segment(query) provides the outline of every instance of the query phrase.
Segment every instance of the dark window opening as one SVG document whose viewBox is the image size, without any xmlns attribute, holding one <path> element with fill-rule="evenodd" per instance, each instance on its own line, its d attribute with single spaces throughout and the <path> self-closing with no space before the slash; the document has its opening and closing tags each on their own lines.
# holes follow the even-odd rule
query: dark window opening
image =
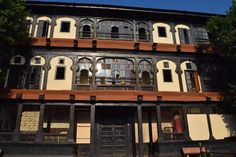
<svg viewBox="0 0 236 157">
<path fill-rule="evenodd" d="M 200 90 L 198 86 L 199 86 L 198 84 L 198 80 L 197 76 L 198 77 L 197 73 L 191 70 L 192 71 L 187 70 L 189 71 L 185 71 L 186 80 L 187 90 L 189 92 L 198 92 Z"/>
<path fill-rule="evenodd" d="M 169 62 L 165 62 L 163 63 L 164 67 L 165 68 L 169 68 Z"/>
<path fill-rule="evenodd" d="M 111 29 L 111 38 L 119 38 L 119 28 L 115 26 L 114 25 Z"/>
<path fill-rule="evenodd" d="M 70 22 L 61 22 L 61 28 L 60 32 L 70 32 Z"/>
<path fill-rule="evenodd" d="M 82 33 L 82 37 L 85 38 L 90 38 L 91 36 L 91 27 L 88 25 L 84 25 L 83 28 Z"/>
<path fill-rule="evenodd" d="M 20 64 L 21 62 L 21 60 L 22 58 L 18 56 L 14 58 L 14 63 L 16 64 Z"/>
<path fill-rule="evenodd" d="M 201 27 L 198 27 L 193 29 L 193 34 L 196 42 L 199 43 L 208 44 L 209 42 L 209 36 L 207 31 L 205 31 L 207 30 Z"/>
<path fill-rule="evenodd" d="M 35 64 L 41 64 L 41 58 L 37 57 L 35 59 L 34 57 Z"/>
<path fill-rule="evenodd" d="M 167 27 L 158 27 L 158 33 L 159 37 L 167 37 L 166 28 Z"/>
<path fill-rule="evenodd" d="M 149 72 L 145 71 L 143 71 L 142 74 L 142 84 L 145 85 L 150 85 L 151 84 L 151 80 Z"/>
<path fill-rule="evenodd" d="M 139 28 L 138 32 L 139 34 L 139 39 L 142 40 L 146 40 L 147 39 L 146 30 L 145 28 Z"/>
<path fill-rule="evenodd" d="M 186 68 L 188 69 L 192 69 L 192 67 L 191 63 L 186 63 Z"/>
<path fill-rule="evenodd" d="M 164 82 L 173 82 L 172 77 L 171 70 L 169 69 L 163 69 L 163 78 Z"/>
<path fill-rule="evenodd" d="M 85 69 L 83 69 L 82 71 L 81 69 L 80 76 L 80 84 L 89 84 L 89 71 Z"/>
<path fill-rule="evenodd" d="M 59 64 L 64 64 L 64 59 L 59 59 Z"/>
<path fill-rule="evenodd" d="M 57 67 L 56 70 L 56 78 L 54 79 L 59 80 L 64 80 L 65 78 L 65 67 Z"/>
</svg>

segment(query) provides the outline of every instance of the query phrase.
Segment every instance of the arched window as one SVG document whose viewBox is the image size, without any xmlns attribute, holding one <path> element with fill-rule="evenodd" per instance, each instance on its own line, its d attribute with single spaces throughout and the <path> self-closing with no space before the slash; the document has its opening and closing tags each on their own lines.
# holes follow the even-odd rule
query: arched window
<svg viewBox="0 0 236 157">
<path fill-rule="evenodd" d="M 91 62 L 90 60 L 86 58 L 83 58 L 79 60 L 78 65 L 78 69 L 76 75 L 76 80 L 77 86 L 82 85 L 89 85 L 91 82 L 92 73 L 90 71 L 91 66 Z"/>
<path fill-rule="evenodd" d="M 84 25 L 82 29 L 82 37 L 85 38 L 90 38 L 91 36 L 91 27 L 88 25 Z"/>
<path fill-rule="evenodd" d="M 83 69 L 82 71 L 81 69 L 80 76 L 80 84 L 88 84 L 89 82 L 89 71 L 85 69 Z"/>
<path fill-rule="evenodd" d="M 119 38 L 119 28 L 117 26 L 113 26 L 111 29 L 111 38 Z"/>
<path fill-rule="evenodd" d="M 139 76 L 140 84 L 143 85 L 152 85 L 153 83 L 153 76 L 151 70 L 152 72 L 152 67 L 150 62 L 146 60 L 143 60 L 139 62 L 139 67 L 140 71 Z"/>
<path fill-rule="evenodd" d="M 139 28 L 138 31 L 139 39 L 142 40 L 147 40 L 146 29 L 144 28 Z"/>
</svg>

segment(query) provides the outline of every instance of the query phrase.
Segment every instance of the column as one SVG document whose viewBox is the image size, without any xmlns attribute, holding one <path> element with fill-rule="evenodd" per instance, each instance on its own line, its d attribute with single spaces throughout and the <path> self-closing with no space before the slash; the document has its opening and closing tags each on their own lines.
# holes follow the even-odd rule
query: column
<svg viewBox="0 0 236 157">
<path fill-rule="evenodd" d="M 74 104 L 70 104 L 70 110 L 69 125 L 68 140 L 68 142 L 74 143 L 74 122 L 75 108 Z"/>
<path fill-rule="evenodd" d="M 37 24 L 37 18 L 36 14 L 33 18 L 32 25 L 31 34 L 30 32 L 30 37 L 32 37 L 33 38 L 35 33 L 35 29 Z"/>
<path fill-rule="evenodd" d="M 80 34 L 80 18 L 78 18 L 80 17 L 76 18 L 76 34 L 75 39 L 77 39 L 81 36 L 79 36 Z"/>
<path fill-rule="evenodd" d="M 172 22 L 170 23 L 172 35 L 173 39 L 173 43 L 176 44 L 177 43 L 175 33 L 176 32 L 175 28 L 175 24 Z"/>
<path fill-rule="evenodd" d="M 45 66 L 44 64 L 43 68 L 44 72 L 43 85 L 43 89 L 46 89 L 47 87 L 47 82 L 48 74 L 50 67 L 50 63 L 49 62 L 50 60 L 47 56 L 45 60 L 46 60 Z"/>
<path fill-rule="evenodd" d="M 16 122 L 14 134 L 13 136 L 13 140 L 14 142 L 18 142 L 19 141 L 20 131 L 21 116 L 23 105 L 24 104 L 20 103 L 18 104 L 17 113 Z"/>
<path fill-rule="evenodd" d="M 181 76 L 183 72 L 180 66 L 181 62 L 179 59 L 177 59 L 176 64 L 176 72 L 178 76 L 180 91 L 181 92 L 183 92 L 183 85 L 182 76 Z"/>
<path fill-rule="evenodd" d="M 43 128 L 42 130 L 43 126 L 44 114 L 45 106 L 43 102 L 41 105 L 40 103 L 40 113 L 39 118 L 38 133 L 36 139 L 37 142 L 42 142 L 43 140 Z"/>
<path fill-rule="evenodd" d="M 158 141 L 159 143 L 163 141 L 164 139 L 163 138 L 163 134 L 161 124 L 161 114 L 159 102 L 156 107 L 156 115 L 157 123 L 158 137 Z"/>
<path fill-rule="evenodd" d="M 93 38 L 96 39 L 97 39 L 97 18 L 94 18 L 94 32 L 93 36 L 94 34 Z"/>
<path fill-rule="evenodd" d="M 137 21 L 133 20 L 133 38 L 135 42 L 137 41 L 136 32 L 136 22 Z"/>
<path fill-rule="evenodd" d="M 209 140 L 215 140 L 215 138 L 214 138 L 211 124 L 210 117 L 210 107 L 206 107 L 207 120 L 209 131 L 209 136 L 210 136 Z"/>
<path fill-rule="evenodd" d="M 138 142 L 139 140 L 138 144 L 139 152 L 139 157 L 143 157 L 144 156 L 143 149 L 143 135 L 142 120 L 142 107 L 141 102 L 142 96 L 138 96 L 138 102 L 137 109 L 138 125 Z"/>
<path fill-rule="evenodd" d="M 77 56 L 73 57 L 73 63 L 72 68 L 71 68 L 73 72 L 72 81 L 72 88 L 73 90 L 77 90 L 76 74 L 76 72 L 78 68 L 77 63 L 78 63 Z"/>
<path fill-rule="evenodd" d="M 187 107 L 185 106 L 182 107 L 183 116 L 184 130 L 185 141 L 191 141 L 190 135 L 189 134 L 189 130 L 187 118 Z"/>
<path fill-rule="evenodd" d="M 49 38 L 53 38 L 54 28 L 56 25 L 56 17 L 54 16 L 52 17 L 51 18 L 51 25 L 50 23 L 51 26 Z"/>
<path fill-rule="evenodd" d="M 95 157 L 96 156 L 95 153 L 95 108 L 96 96 L 91 96 L 91 98 L 89 99 L 91 99 L 90 114 L 90 121 L 91 125 L 90 130 L 90 155 L 91 157 Z"/>
<path fill-rule="evenodd" d="M 152 34 L 153 30 L 153 24 L 150 20 L 149 22 L 149 26 L 150 38 L 150 42 L 153 42 L 153 32 Z"/>
<path fill-rule="evenodd" d="M 139 62 L 139 61 L 137 57 L 135 57 L 134 64 L 135 69 L 136 83 L 136 90 L 141 90 L 141 88 L 139 78 L 139 64 L 138 66 Z"/>
<path fill-rule="evenodd" d="M 152 60 L 153 74 L 153 89 L 154 91 L 158 91 L 158 83 L 157 80 L 158 82 L 157 77 L 157 71 L 158 73 L 157 64 L 156 66 L 157 61 L 154 59 Z"/>
<path fill-rule="evenodd" d="M 153 151 L 153 139 L 152 124 L 152 112 L 150 111 L 148 111 L 148 122 L 149 132 L 150 146 L 150 153 L 152 156 L 154 152 Z"/>
<path fill-rule="evenodd" d="M 89 87 L 93 90 L 97 89 L 96 88 L 96 63 L 97 61 L 95 56 L 94 55 L 92 62 L 92 87 Z"/>
</svg>

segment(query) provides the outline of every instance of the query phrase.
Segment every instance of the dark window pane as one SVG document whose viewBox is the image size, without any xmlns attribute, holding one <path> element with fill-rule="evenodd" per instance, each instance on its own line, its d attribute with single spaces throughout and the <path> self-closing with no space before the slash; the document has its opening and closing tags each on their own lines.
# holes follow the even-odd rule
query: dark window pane
<svg viewBox="0 0 236 157">
<path fill-rule="evenodd" d="M 41 58 L 37 57 L 33 60 L 35 60 L 35 64 L 41 64 Z"/>
<path fill-rule="evenodd" d="M 164 63 L 164 68 L 169 68 L 169 62 L 164 62 L 163 65 Z"/>
<path fill-rule="evenodd" d="M 119 38 L 119 28 L 115 26 L 114 25 L 111 29 L 111 38 Z"/>
<path fill-rule="evenodd" d="M 90 38 L 91 36 L 91 27 L 89 25 L 85 25 L 84 27 L 83 25 L 82 37 L 86 38 Z"/>
<path fill-rule="evenodd" d="M 172 82 L 172 78 L 171 71 L 170 69 L 164 69 L 163 72 L 163 78 L 164 82 Z"/>
<path fill-rule="evenodd" d="M 167 37 L 166 30 L 166 28 L 164 27 L 158 27 L 158 31 L 159 37 Z"/>
<path fill-rule="evenodd" d="M 17 56 L 19 57 L 15 57 L 14 60 L 15 65 L 16 64 L 20 64 L 21 62 L 21 57 Z"/>
<path fill-rule="evenodd" d="M 179 32 L 180 44 L 190 44 L 190 33 L 188 29 L 179 28 L 178 30 Z"/>
<path fill-rule="evenodd" d="M 142 40 L 146 40 L 147 39 L 146 30 L 145 28 L 139 28 L 138 32 L 139 34 L 139 39 Z"/>
<path fill-rule="evenodd" d="M 192 69 L 191 63 L 186 63 L 186 68 L 188 69 Z"/>
<path fill-rule="evenodd" d="M 64 59 L 59 59 L 59 64 L 64 64 Z"/>
<path fill-rule="evenodd" d="M 57 67 L 56 72 L 56 78 L 54 79 L 58 80 L 62 80 L 65 79 L 65 67 Z"/>
<path fill-rule="evenodd" d="M 61 22 L 61 32 L 70 32 L 70 22 Z"/>
</svg>

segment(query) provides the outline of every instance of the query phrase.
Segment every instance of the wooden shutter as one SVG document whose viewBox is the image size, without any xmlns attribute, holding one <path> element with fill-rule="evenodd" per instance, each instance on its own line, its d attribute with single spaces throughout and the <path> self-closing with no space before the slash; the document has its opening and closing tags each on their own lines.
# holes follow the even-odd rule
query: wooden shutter
<svg viewBox="0 0 236 157">
<path fill-rule="evenodd" d="M 179 36 L 180 44 L 185 44 L 185 40 L 184 29 L 182 28 L 178 28 Z"/>
<path fill-rule="evenodd" d="M 188 39 L 186 40 L 190 41 L 187 43 L 192 44 L 192 35 L 190 29 L 187 29 Z"/>
<path fill-rule="evenodd" d="M 196 70 L 193 74 L 195 84 L 196 92 L 199 92 L 200 90 L 200 86 L 198 77 L 198 73 Z"/>
</svg>

